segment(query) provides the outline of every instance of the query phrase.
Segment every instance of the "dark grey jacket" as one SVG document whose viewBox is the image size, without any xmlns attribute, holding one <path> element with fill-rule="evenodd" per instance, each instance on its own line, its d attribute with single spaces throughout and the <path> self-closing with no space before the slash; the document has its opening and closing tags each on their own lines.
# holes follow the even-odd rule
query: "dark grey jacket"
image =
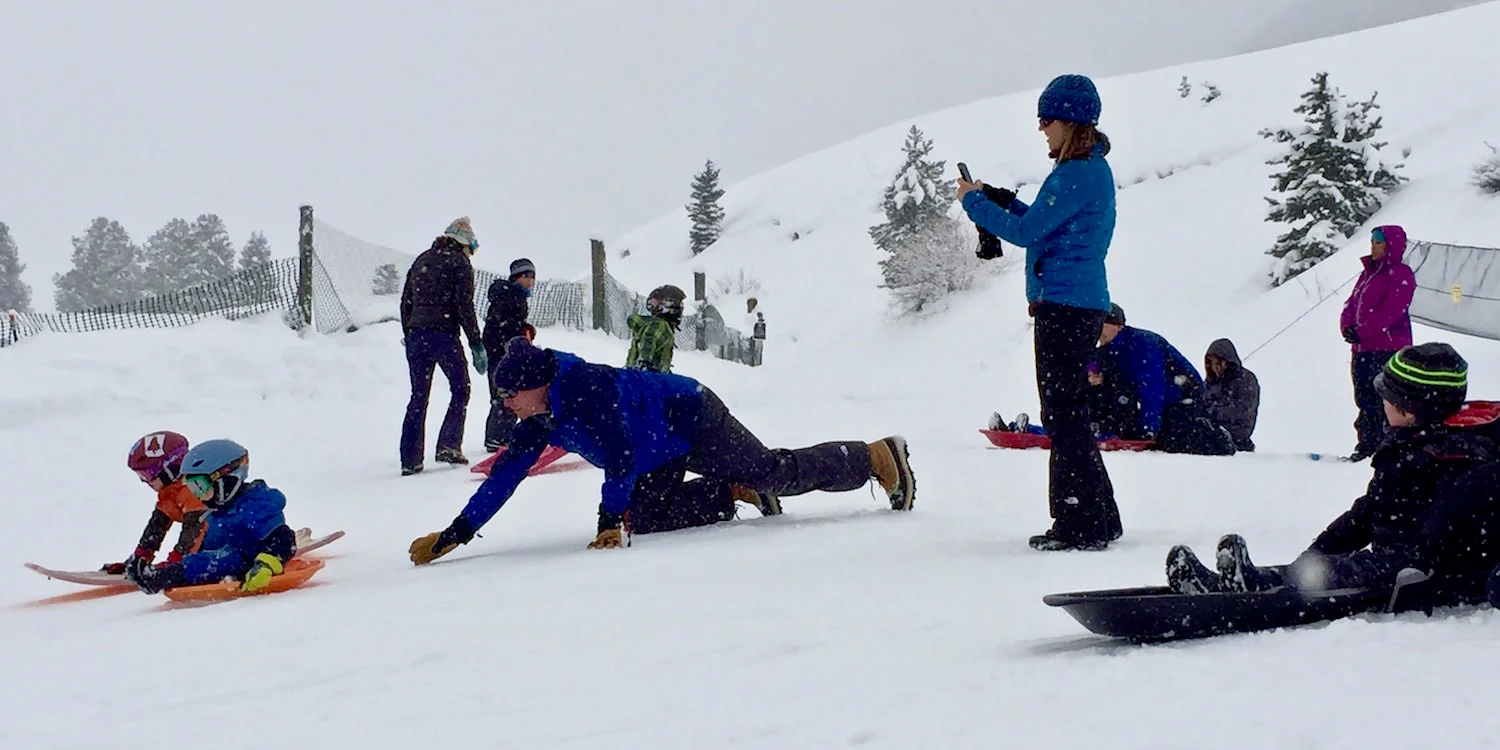
<svg viewBox="0 0 1500 750">
<path fill-rule="evenodd" d="M 1228 365 L 1222 377 L 1215 378 L 1210 371 L 1205 382 L 1205 404 L 1209 417 L 1215 422 L 1227 428 L 1235 440 L 1237 450 L 1253 452 L 1254 446 L 1251 437 L 1257 421 L 1260 393 L 1260 388 L 1255 374 L 1244 367 L 1232 342 L 1227 339 L 1217 339 L 1209 346 L 1205 358 L 1209 355 L 1221 357 Z"/>
</svg>

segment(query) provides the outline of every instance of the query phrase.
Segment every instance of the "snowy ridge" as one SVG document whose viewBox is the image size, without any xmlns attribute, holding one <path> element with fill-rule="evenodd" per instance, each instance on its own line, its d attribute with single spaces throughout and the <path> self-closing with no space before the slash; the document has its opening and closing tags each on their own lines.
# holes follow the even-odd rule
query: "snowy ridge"
<svg viewBox="0 0 1500 750">
<path fill-rule="evenodd" d="M 1137 324 L 1163 332 L 1195 360 L 1212 339 L 1227 334 L 1248 354 L 1325 296 L 1332 296 L 1248 361 L 1263 383 L 1259 454 L 1223 458 L 1110 454 L 1126 535 L 1106 553 L 1035 554 L 1024 539 L 1046 527 L 1046 454 L 988 449 L 976 431 L 991 411 L 1034 411 L 1035 396 L 1020 277 L 1001 272 L 921 321 L 888 322 L 868 234 L 909 121 L 727 188 L 727 237 L 698 259 L 685 258 L 686 219 L 670 216 L 610 243 L 613 271 L 634 288 L 681 281 L 694 263 L 717 275 L 743 267 L 759 278 L 772 340 L 762 369 L 679 351 L 676 368 L 707 383 L 769 445 L 906 435 L 919 487 L 914 512 L 896 515 L 867 491 L 786 498 L 786 515 L 660 536 L 637 536 L 630 550 L 590 552 L 601 474 L 592 469 L 530 479 L 477 539 L 433 566 L 414 570 L 405 554 L 412 539 L 448 524 L 477 483 L 465 469 L 398 477 L 396 443 L 408 382 L 395 324 L 377 324 L 350 334 L 298 336 L 271 319 L 251 323 L 205 322 L 185 329 L 37 336 L 0 351 L 0 520 L 8 562 L 0 568 L 0 640 L 7 644 L 0 748 L 141 747 L 169 735 L 218 748 L 322 747 L 735 748 L 1292 748 L 1487 747 L 1500 740 L 1500 716 L 1485 709 L 1499 661 L 1496 612 L 1357 618 L 1290 631 L 1153 648 L 1103 647 L 1040 597 L 1051 592 L 1161 583 L 1163 556 L 1175 542 L 1209 550 L 1222 532 L 1244 534 L 1257 561 L 1287 562 L 1362 491 L 1369 467 L 1306 461 L 1297 451 L 1346 451 L 1353 441 L 1346 352 L 1334 323 L 1364 238 L 1288 286 L 1264 291 L 1274 227 L 1261 222 L 1272 145 L 1254 135 L 1258 128 L 1290 123 L 1297 95 L 1321 64 L 1356 98 L 1378 87 L 1392 147 L 1413 146 L 1405 172 L 1413 181 L 1374 221 L 1404 224 L 1413 237 L 1484 244 L 1500 236 L 1500 205 L 1466 185 L 1469 165 L 1500 126 L 1500 104 L 1481 96 L 1449 99 L 1433 81 L 1478 89 L 1499 60 L 1500 3 L 1266 53 L 1100 81 L 1120 192 L 1120 226 L 1110 260 L 1111 286 Z M 90 569 L 128 554 L 151 507 L 151 496 L 122 464 L 131 440 L 166 427 L 198 440 L 229 436 L 250 447 L 252 473 L 287 493 L 289 524 L 346 533 L 308 589 L 175 612 L 138 593 L 60 604 L 45 601 L 77 590 L 22 569 L 21 562 Z M 996 183 L 1034 185 L 1045 173 L 1030 93 L 916 118 L 944 155 Z M 1500 398 L 1500 345 L 1445 335 L 1470 359 L 1473 396 Z M 538 343 L 618 364 L 625 345 L 604 335 L 543 329 Z M 1180 75 L 1219 84 L 1224 97 L 1206 107 L 1175 94 Z M 473 395 L 465 450 L 479 459 L 486 398 Z M 429 411 L 428 452 L 447 397 L 439 377 Z"/>
</svg>

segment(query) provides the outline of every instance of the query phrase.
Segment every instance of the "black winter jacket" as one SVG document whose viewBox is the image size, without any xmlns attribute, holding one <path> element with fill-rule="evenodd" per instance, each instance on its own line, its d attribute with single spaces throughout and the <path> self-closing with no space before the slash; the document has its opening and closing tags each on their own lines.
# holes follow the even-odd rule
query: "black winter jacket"
<svg viewBox="0 0 1500 750">
<path fill-rule="evenodd" d="M 1365 494 L 1356 500 L 1351 508 L 1336 519 L 1314 540 L 1309 549 L 1327 555 L 1351 553 L 1369 546 L 1374 553 L 1405 555 L 1415 561 L 1430 555 L 1424 529 L 1437 504 L 1437 498 L 1474 467 L 1497 458 L 1496 444 L 1473 431 L 1438 425 L 1395 428 L 1371 458 L 1374 471 Z"/>
<path fill-rule="evenodd" d="M 401 296 L 400 315 L 404 334 L 414 328 L 428 329 L 457 335 L 461 328 L 472 346 L 480 341 L 480 333 L 474 308 L 474 272 L 470 261 L 456 242 L 446 237 L 438 237 L 428 250 L 419 255 L 410 268 Z"/>
<path fill-rule="evenodd" d="M 489 302 L 483 332 L 483 343 L 490 363 L 497 363 L 503 354 L 505 344 L 515 337 L 524 336 L 524 328 L 529 312 L 529 294 L 525 287 L 506 279 L 498 279 L 490 285 L 487 293 Z"/>
<path fill-rule="evenodd" d="M 1217 339 L 1209 347 L 1206 354 L 1219 357 L 1228 364 L 1223 376 L 1217 378 L 1209 371 L 1205 382 L 1205 408 L 1210 419 L 1228 429 L 1234 439 L 1237 450 L 1250 451 L 1255 449 L 1251 438 L 1257 422 L 1260 391 L 1258 380 L 1254 373 L 1244 367 L 1232 342 L 1227 339 Z"/>
</svg>

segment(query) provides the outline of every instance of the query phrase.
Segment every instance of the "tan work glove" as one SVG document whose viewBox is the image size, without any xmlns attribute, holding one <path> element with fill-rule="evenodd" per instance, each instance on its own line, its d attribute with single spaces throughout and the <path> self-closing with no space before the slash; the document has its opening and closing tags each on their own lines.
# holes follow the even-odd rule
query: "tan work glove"
<svg viewBox="0 0 1500 750">
<path fill-rule="evenodd" d="M 588 549 L 605 549 L 620 548 L 622 544 L 621 530 L 617 528 L 611 528 L 600 531 L 594 540 L 588 544 Z"/>
<path fill-rule="evenodd" d="M 440 548 L 438 546 L 439 539 L 443 532 L 434 532 L 413 541 L 409 548 L 410 558 L 414 564 L 420 565 L 429 563 L 447 554 L 460 545 L 456 542 L 450 541 Z"/>
</svg>

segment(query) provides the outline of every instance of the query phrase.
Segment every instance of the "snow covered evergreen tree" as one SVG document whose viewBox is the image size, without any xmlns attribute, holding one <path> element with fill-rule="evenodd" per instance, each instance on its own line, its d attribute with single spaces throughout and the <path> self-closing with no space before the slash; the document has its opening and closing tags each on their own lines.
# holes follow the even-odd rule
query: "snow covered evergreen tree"
<svg viewBox="0 0 1500 750">
<path fill-rule="evenodd" d="M 695 175 L 692 186 L 691 201 L 686 207 L 692 226 L 690 233 L 691 248 L 693 255 L 697 255 L 715 242 L 720 236 L 725 213 L 718 202 L 725 192 L 719 185 L 719 171 L 712 161 L 708 160 L 703 171 Z"/>
<path fill-rule="evenodd" d="M 239 258 L 239 269 L 243 270 L 250 267 L 271 260 L 271 254 L 268 241 L 262 232 L 253 232 L 242 249 Z"/>
<path fill-rule="evenodd" d="M 182 286 L 193 286 L 225 278 L 234 273 L 236 256 L 235 246 L 221 218 L 215 214 L 199 215 L 192 226 L 190 241 L 194 251 L 182 268 Z"/>
<path fill-rule="evenodd" d="M 954 181 L 944 177 L 946 161 L 931 159 L 933 144 L 915 124 L 909 130 L 903 146 L 904 162 L 890 185 L 884 191 L 882 205 L 886 220 L 869 228 L 869 233 L 876 246 L 888 254 L 880 262 L 885 288 L 891 289 L 904 312 L 920 312 L 951 292 L 969 288 L 980 264 L 973 252 L 974 238 L 965 236 L 965 225 L 947 216 L 955 189 Z"/>
<path fill-rule="evenodd" d="M 0 222 L 0 313 L 12 310 L 23 312 L 31 312 L 31 289 L 21 278 L 21 274 L 27 266 L 20 263 L 18 249 L 11 235 L 8 227 L 4 222 Z"/>
<path fill-rule="evenodd" d="M 380 296 L 394 295 L 401 291 L 402 284 L 399 271 L 394 263 L 381 264 L 376 268 L 372 284 L 372 294 Z"/>
<path fill-rule="evenodd" d="M 1271 273 L 1273 285 L 1281 285 L 1333 253 L 1381 208 L 1387 196 L 1406 180 L 1395 173 L 1401 163 L 1385 163 L 1380 152 L 1388 144 L 1375 140 L 1382 124 L 1375 97 L 1350 105 L 1329 82 L 1326 71 L 1312 77 L 1313 86 L 1301 95 L 1302 103 L 1294 111 L 1304 116 L 1304 125 L 1295 133 L 1287 129 L 1260 131 L 1263 137 L 1288 145 L 1288 151 L 1266 163 L 1284 167 L 1272 175 L 1273 189 L 1281 198 L 1266 197 L 1269 207 L 1267 221 L 1291 225 L 1267 252 L 1278 260 Z"/>
<path fill-rule="evenodd" d="M 1186 98 L 1191 95 L 1193 88 L 1192 84 L 1189 83 L 1187 76 L 1184 75 L 1179 83 L 1178 90 L 1181 98 Z"/>
<path fill-rule="evenodd" d="M 200 215 L 192 224 L 181 218 L 172 219 L 146 241 L 144 251 L 146 288 L 151 294 L 162 295 L 224 278 L 234 273 L 235 249 L 221 218 L 213 214 Z"/>
<path fill-rule="evenodd" d="M 880 261 L 885 287 L 892 291 L 902 312 L 921 313 L 950 293 L 970 288 L 980 268 L 981 262 L 973 251 L 977 238 L 965 223 L 944 216 L 940 220 L 927 224 L 919 231 L 904 238 L 896 250 Z"/>
<path fill-rule="evenodd" d="M 1473 167 L 1473 184 L 1486 194 L 1500 194 L 1500 148 L 1485 143 L 1492 153 Z"/>
<path fill-rule="evenodd" d="M 72 237 L 74 268 L 66 273 L 54 275 L 55 301 L 58 310 L 66 312 L 84 310 L 95 306 L 116 304 L 138 300 L 147 294 L 143 283 L 140 248 L 135 245 L 122 225 L 103 216 L 94 219 L 83 237 Z"/>
<path fill-rule="evenodd" d="M 185 219 L 174 218 L 146 239 L 142 251 L 142 260 L 144 268 L 143 280 L 145 291 L 154 295 L 162 295 L 181 288 L 178 266 L 182 259 L 191 254 L 190 239 L 193 228 Z"/>
<path fill-rule="evenodd" d="M 1203 85 L 1206 91 L 1201 100 L 1205 105 L 1221 97 L 1220 89 L 1212 83 L 1204 82 Z"/>
<path fill-rule="evenodd" d="M 882 204 L 886 221 L 871 227 L 869 233 L 877 247 L 889 253 L 907 245 L 910 238 L 927 235 L 932 228 L 946 219 L 955 189 L 955 181 L 944 177 L 946 161 L 929 159 L 934 144 L 913 124 L 903 146 L 904 162 L 892 183 L 885 189 Z"/>
</svg>

